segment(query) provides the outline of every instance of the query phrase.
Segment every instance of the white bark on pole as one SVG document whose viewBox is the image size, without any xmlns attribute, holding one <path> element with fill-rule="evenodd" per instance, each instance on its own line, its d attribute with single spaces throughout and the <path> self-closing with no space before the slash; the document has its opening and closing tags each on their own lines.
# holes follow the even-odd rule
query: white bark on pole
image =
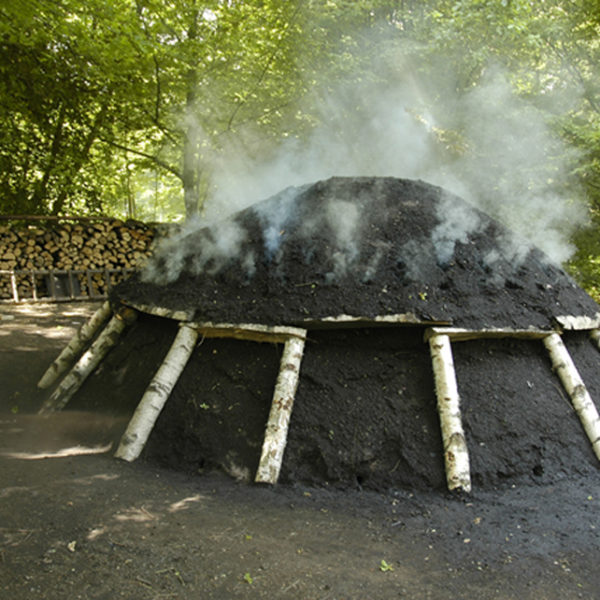
<svg viewBox="0 0 600 600">
<path fill-rule="evenodd" d="M 130 462 L 139 457 L 160 414 L 171 392 L 187 363 L 195 347 L 198 337 L 198 331 L 191 326 L 182 323 L 169 351 L 145 392 L 121 439 L 120 444 L 114 456 Z"/>
<path fill-rule="evenodd" d="M 467 492 L 471 491 L 470 467 L 468 450 L 462 424 L 460 409 L 460 404 L 450 340 L 447 335 L 434 335 L 429 340 L 430 350 L 435 381 L 438 412 L 440 421 L 444 453 L 445 466 L 448 489 L 453 490 L 458 489 Z"/>
<path fill-rule="evenodd" d="M 596 313 L 595 317 L 583 316 L 561 316 L 555 317 L 555 320 L 562 330 L 586 330 L 600 328 L 600 313 Z"/>
<path fill-rule="evenodd" d="M 255 478 L 255 482 L 273 484 L 277 483 L 287 442 L 287 436 L 291 414 L 300 374 L 300 368 L 304 350 L 305 340 L 299 337 L 290 337 L 285 344 L 280 363 L 280 369 L 275 388 L 269 417 L 267 423 L 260 461 Z"/>
<path fill-rule="evenodd" d="M 572 359 L 559 334 L 555 333 L 544 338 L 544 344 L 548 351 L 553 367 L 570 398 L 573 406 L 591 443 L 596 456 L 600 461 L 600 417 L 583 381 L 580 376 Z"/>
<path fill-rule="evenodd" d="M 10 276 L 11 282 L 11 286 L 13 295 L 13 299 L 15 302 L 19 302 L 19 297 L 18 290 L 15 273 L 13 269 Z"/>
<path fill-rule="evenodd" d="M 120 335 L 127 325 L 135 320 L 137 313 L 131 309 L 123 309 L 112 318 L 90 347 L 80 358 L 61 382 L 57 388 L 40 409 L 39 414 L 45 414 L 60 410 L 64 407 L 88 377 L 117 342 Z"/>
<path fill-rule="evenodd" d="M 55 383 L 58 379 L 72 364 L 101 327 L 108 319 L 111 312 L 110 304 L 107 300 L 92 316 L 89 320 L 85 322 L 50 366 L 39 381 L 37 385 L 39 389 L 46 389 Z"/>
</svg>

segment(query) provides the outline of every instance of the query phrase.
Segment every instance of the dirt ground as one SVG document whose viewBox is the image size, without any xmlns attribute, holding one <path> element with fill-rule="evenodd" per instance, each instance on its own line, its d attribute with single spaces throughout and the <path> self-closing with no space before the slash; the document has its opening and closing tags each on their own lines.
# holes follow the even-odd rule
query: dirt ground
<svg viewBox="0 0 600 600">
<path fill-rule="evenodd" d="M 470 497 L 457 498 L 443 492 L 395 489 L 384 492 L 289 485 L 262 487 L 242 484 L 220 474 L 185 475 L 142 461 L 129 464 L 113 459 L 111 451 L 126 422 L 99 412 L 67 411 L 43 418 L 34 415 L 43 398 L 34 385 L 49 363 L 95 306 L 78 304 L 0 307 L 0 376 L 3 383 L 0 404 L 0 598 L 95 599 L 293 598 L 322 600 L 399 598 L 422 599 L 541 599 L 598 598 L 600 575 L 597 564 L 600 553 L 600 475 L 570 476 L 548 485 L 519 485 L 475 491 Z"/>
</svg>

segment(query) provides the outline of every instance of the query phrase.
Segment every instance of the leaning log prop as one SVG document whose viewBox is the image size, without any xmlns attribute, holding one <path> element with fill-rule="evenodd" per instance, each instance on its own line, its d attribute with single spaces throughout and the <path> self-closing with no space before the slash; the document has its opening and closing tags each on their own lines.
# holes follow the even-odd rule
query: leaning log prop
<svg viewBox="0 0 600 600">
<path fill-rule="evenodd" d="M 553 367 L 571 400 L 573 406 L 592 445 L 596 457 L 600 460 L 600 419 L 598 412 L 574 363 L 560 336 L 555 333 L 544 338 L 544 344 L 549 354 Z"/>
<path fill-rule="evenodd" d="M 165 358 L 145 392 L 123 436 L 114 457 L 131 462 L 139 457 L 158 418 L 171 392 L 189 359 L 195 347 L 198 337 L 198 333 L 196 329 L 185 323 L 181 323 L 179 330 Z"/>
<path fill-rule="evenodd" d="M 117 342 L 121 334 L 126 327 L 135 321 L 137 314 L 135 310 L 125 307 L 114 314 L 106 326 L 99 334 L 97 338 L 67 374 L 52 394 L 41 407 L 39 414 L 47 414 L 61 409 L 65 406 L 91 373 L 95 370 L 110 350 Z"/>
<path fill-rule="evenodd" d="M 285 343 L 280 363 L 280 371 L 275 387 L 270 415 L 267 423 L 261 458 L 255 481 L 273 484 L 277 482 L 286 445 L 288 428 L 295 395 L 306 336 L 306 331 L 300 328 L 269 326 L 257 324 L 203 323 L 180 322 L 180 329 L 170 349 L 142 398 L 122 438 L 114 457 L 131 462 L 140 456 L 155 424 L 195 347 L 198 338 L 230 338 L 260 342 Z"/>
<path fill-rule="evenodd" d="M 274 392 L 270 413 L 267 423 L 264 441 L 259 466 L 254 480 L 258 483 L 268 483 L 273 484 L 277 482 L 281 468 L 295 395 L 299 380 L 300 368 L 304 350 L 305 341 L 300 337 L 290 337 L 285 344 L 280 363 L 280 369 Z"/>
<path fill-rule="evenodd" d="M 46 389 L 52 386 L 69 368 L 82 352 L 86 346 L 94 337 L 98 331 L 110 317 L 112 311 L 109 302 L 105 301 L 102 305 L 92 316 L 90 319 L 83 324 L 60 354 L 50 366 L 38 382 L 37 386 L 41 389 Z"/>
<path fill-rule="evenodd" d="M 471 485 L 469 455 L 462 424 L 459 396 L 455 373 L 450 339 L 447 335 L 435 334 L 430 337 L 429 341 L 437 400 L 437 404 L 442 436 L 448 490 L 471 492 Z"/>
</svg>

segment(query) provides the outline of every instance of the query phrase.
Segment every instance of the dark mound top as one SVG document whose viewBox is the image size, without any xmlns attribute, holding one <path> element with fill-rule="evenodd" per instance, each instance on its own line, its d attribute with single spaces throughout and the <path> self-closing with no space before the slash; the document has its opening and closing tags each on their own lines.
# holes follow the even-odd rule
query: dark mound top
<svg viewBox="0 0 600 600">
<path fill-rule="evenodd" d="M 529 246 L 496 221 L 458 197 L 427 183 L 398 178 L 334 178 L 299 188 L 290 188 L 213 226 L 184 231 L 162 243 L 147 268 L 116 288 L 112 299 L 192 312 L 196 320 L 282 324 L 296 324 L 342 314 L 366 317 L 410 313 L 423 320 L 448 321 L 462 327 L 552 327 L 554 317 L 568 315 L 595 317 L 600 307 L 538 249 Z"/>
</svg>

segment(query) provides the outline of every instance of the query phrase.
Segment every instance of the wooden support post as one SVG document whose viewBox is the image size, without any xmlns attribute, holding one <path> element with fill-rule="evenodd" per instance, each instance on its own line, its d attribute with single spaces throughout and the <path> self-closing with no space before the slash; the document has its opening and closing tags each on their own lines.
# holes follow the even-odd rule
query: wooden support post
<svg viewBox="0 0 600 600">
<path fill-rule="evenodd" d="M 50 297 L 55 300 L 57 296 L 56 281 L 54 271 L 55 270 L 51 269 L 48 276 L 49 288 Z"/>
<path fill-rule="evenodd" d="M 72 275 L 72 269 L 71 269 L 67 271 L 68 286 L 68 290 L 69 296 L 72 300 L 75 296 L 75 293 L 73 280 Z"/>
<path fill-rule="evenodd" d="M 277 483 L 287 442 L 287 435 L 296 391 L 298 383 L 305 342 L 304 337 L 289 337 L 285 343 L 280 364 L 280 369 L 275 388 L 269 417 L 267 423 L 261 456 L 255 479 L 256 483 L 266 483 L 273 484 Z"/>
<path fill-rule="evenodd" d="M 45 414 L 60 410 L 64 407 L 87 378 L 95 369 L 109 351 L 117 342 L 120 335 L 127 325 L 133 322 L 138 314 L 130 308 L 124 308 L 112 318 L 87 351 L 82 355 L 50 397 L 40 409 L 39 414 Z"/>
<path fill-rule="evenodd" d="M 13 270 L 10 275 L 11 285 L 13 297 L 14 302 L 19 302 L 18 286 L 17 285 L 16 276 L 14 270 Z"/>
<path fill-rule="evenodd" d="M 140 455 L 148 439 L 152 429 L 172 390 L 185 367 L 195 347 L 198 337 L 198 331 L 188 324 L 182 323 L 169 351 L 160 367 L 145 392 L 121 439 L 120 444 L 114 456 L 127 461 L 133 461 Z"/>
<path fill-rule="evenodd" d="M 468 450 L 462 424 L 459 398 L 450 340 L 447 335 L 437 334 L 429 337 L 429 343 L 436 388 L 437 404 L 441 428 L 448 490 L 456 489 L 471 492 L 470 466 Z"/>
<path fill-rule="evenodd" d="M 77 358 L 99 329 L 108 319 L 111 313 L 110 302 L 104 302 L 101 307 L 97 310 L 87 322 L 83 324 L 60 354 L 50 366 L 39 381 L 37 385 L 40 389 L 45 389 L 54 384 L 57 380 L 69 367 Z"/>
<path fill-rule="evenodd" d="M 92 281 L 91 272 L 87 269 L 85 273 L 86 275 L 87 290 L 87 294 L 90 298 L 94 298 L 95 296 L 93 289 L 93 285 Z"/>
<path fill-rule="evenodd" d="M 30 274 L 31 278 L 32 288 L 32 298 L 35 302 L 36 301 L 38 300 L 37 287 L 35 273 L 36 272 L 32 269 Z"/>
<path fill-rule="evenodd" d="M 580 376 L 572 359 L 559 334 L 554 333 L 544 338 L 544 344 L 548 351 L 553 367 L 570 398 L 574 408 L 591 443 L 596 456 L 600 461 L 600 417 L 583 381 Z"/>
</svg>

